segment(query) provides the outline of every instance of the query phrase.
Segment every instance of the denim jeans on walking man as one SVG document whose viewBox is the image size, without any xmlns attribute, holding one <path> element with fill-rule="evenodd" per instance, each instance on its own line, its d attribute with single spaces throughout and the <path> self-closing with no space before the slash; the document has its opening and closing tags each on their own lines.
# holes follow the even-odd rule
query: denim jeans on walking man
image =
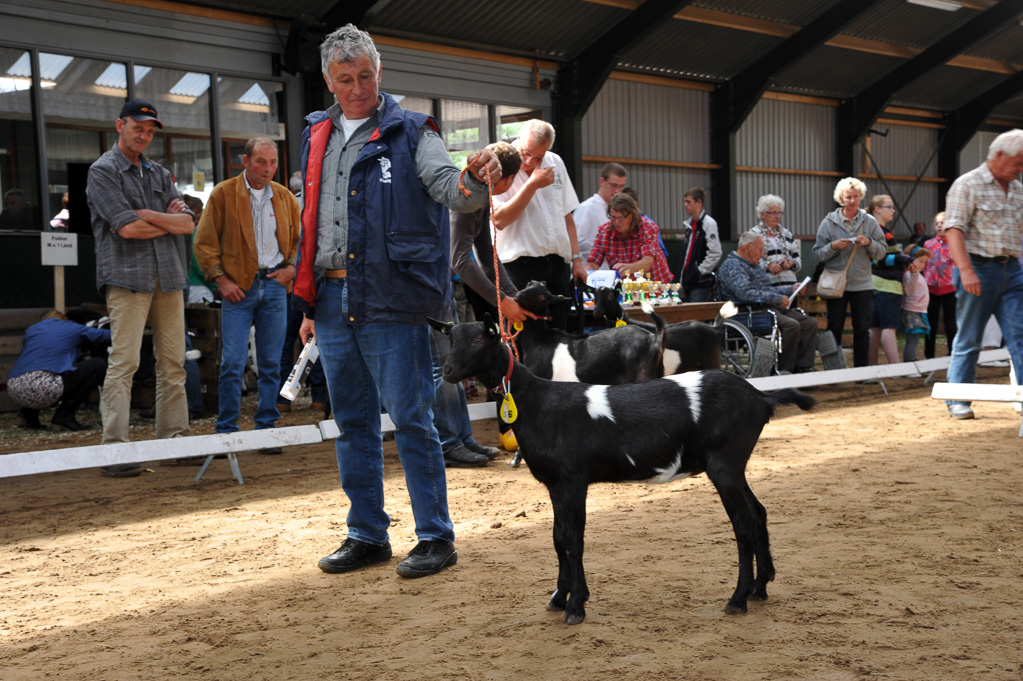
<svg viewBox="0 0 1023 681">
<path fill-rule="evenodd" d="M 240 430 L 237 423 L 240 409 L 243 376 L 249 348 L 249 329 L 255 325 L 255 331 L 258 377 L 258 405 L 254 420 L 256 429 L 273 428 L 280 417 L 276 405 L 280 374 L 280 353 L 284 338 L 286 321 L 287 289 L 275 279 L 266 277 L 266 271 L 260 269 L 251 287 L 245 291 L 245 298 L 236 304 L 224 299 L 221 312 L 221 328 L 223 345 L 219 389 L 219 412 L 216 425 L 216 432 L 234 432 Z"/>
<path fill-rule="evenodd" d="M 341 432 L 336 441 L 336 452 L 342 486 L 351 503 L 347 520 L 349 538 L 378 545 L 389 541 L 390 518 L 384 509 L 383 458 L 380 425 L 381 405 L 396 425 L 395 438 L 415 518 L 415 533 L 420 541 L 454 541 L 454 534 L 448 511 L 445 469 L 440 443 L 433 422 L 434 387 L 428 325 L 386 322 L 351 326 L 341 323 L 316 324 L 316 335 L 332 403 L 334 419 Z M 317 319 L 336 320 L 348 318 L 345 280 L 327 279 L 319 288 L 316 307 Z"/>
<path fill-rule="evenodd" d="M 958 327 L 951 355 L 951 363 L 947 373 L 947 382 L 952 383 L 973 383 L 976 374 L 977 360 L 982 347 L 983 332 L 988 319 L 994 314 L 1000 326 L 1016 372 L 1017 381 L 1021 378 L 1020 372 L 1023 368 L 1023 269 L 1016 258 L 1010 258 L 1004 263 L 981 259 L 971 255 L 971 263 L 980 280 L 981 295 L 977 296 L 967 293 L 963 288 L 958 268 L 954 273 L 953 278 L 956 288 L 956 318 Z M 970 402 L 957 402 L 965 405 Z"/>
</svg>

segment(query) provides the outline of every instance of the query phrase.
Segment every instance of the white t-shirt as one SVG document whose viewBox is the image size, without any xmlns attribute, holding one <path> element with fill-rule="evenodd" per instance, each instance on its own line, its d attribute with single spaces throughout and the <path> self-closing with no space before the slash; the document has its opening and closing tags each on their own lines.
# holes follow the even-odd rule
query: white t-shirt
<svg viewBox="0 0 1023 681">
<path fill-rule="evenodd" d="M 339 120 L 344 136 L 344 140 L 346 141 L 351 138 L 352 134 L 366 122 L 370 117 L 354 120 L 349 120 L 342 114 Z"/>
<path fill-rule="evenodd" d="M 585 264 L 589 252 L 592 247 L 600 226 L 608 222 L 608 204 L 599 194 L 595 193 L 579 205 L 573 213 L 578 238 L 579 250 Z"/>
<path fill-rule="evenodd" d="M 557 154 L 547 151 L 538 167 L 543 168 L 554 167 L 555 179 L 552 184 L 537 191 L 519 218 L 497 233 L 497 247 L 500 260 L 506 263 L 523 256 L 540 257 L 552 254 L 560 255 L 566 262 L 570 262 L 572 253 L 565 217 L 580 205 L 563 161 Z M 507 192 L 493 197 L 495 210 L 513 198 L 530 177 L 521 169 Z"/>
</svg>

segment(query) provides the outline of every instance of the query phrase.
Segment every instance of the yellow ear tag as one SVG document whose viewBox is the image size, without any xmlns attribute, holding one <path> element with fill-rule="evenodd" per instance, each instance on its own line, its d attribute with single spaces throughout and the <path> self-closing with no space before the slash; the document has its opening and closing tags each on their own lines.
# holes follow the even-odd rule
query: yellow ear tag
<svg viewBox="0 0 1023 681">
<path fill-rule="evenodd" d="M 624 320 L 620 319 L 616 321 L 615 326 L 616 328 L 626 326 L 627 324 Z"/>
<path fill-rule="evenodd" d="M 502 421 L 508 424 L 513 423 L 517 418 L 517 408 L 511 394 L 507 393 L 505 396 L 501 406 L 501 410 L 500 414 Z"/>
<path fill-rule="evenodd" d="M 524 328 L 524 324 L 522 322 L 518 321 L 513 323 L 513 327 L 516 331 L 520 331 Z"/>
</svg>

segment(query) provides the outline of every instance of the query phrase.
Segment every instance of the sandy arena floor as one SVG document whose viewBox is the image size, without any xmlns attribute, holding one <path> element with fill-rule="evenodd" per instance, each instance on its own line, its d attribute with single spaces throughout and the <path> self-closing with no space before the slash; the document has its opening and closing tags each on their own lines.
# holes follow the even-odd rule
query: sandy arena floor
<svg viewBox="0 0 1023 681">
<path fill-rule="evenodd" d="M 243 454 L 244 487 L 233 482 L 226 461 L 216 461 L 201 483 L 192 482 L 197 468 L 153 465 L 139 478 L 112 480 L 87 470 L 0 480 L 0 677 L 5 681 L 48 679 L 214 680 L 409 679 L 723 679 L 762 680 L 797 679 L 1022 679 L 1023 675 L 1023 505 L 1019 417 L 1005 404 L 977 403 L 975 421 L 954 422 L 919 379 L 889 380 L 890 397 L 877 386 L 842 385 L 816 390 L 821 406 L 810 415 L 785 407 L 766 429 L 748 467 L 750 485 L 767 508 L 777 575 L 767 602 L 752 602 L 747 616 L 726 616 L 723 608 L 735 584 L 737 559 L 732 529 L 705 476 L 664 485 L 596 485 L 589 496 L 586 563 L 591 596 L 584 625 L 570 627 L 544 608 L 556 578 L 550 499 L 525 468 L 511 470 L 505 456 L 484 469 L 449 471 L 450 502 L 458 536 L 459 564 L 435 577 L 409 581 L 396 576 L 394 566 L 414 544 L 411 513 L 393 443 L 386 443 L 388 506 L 395 557 L 390 564 L 342 576 L 317 570 L 316 559 L 336 549 L 345 534 L 346 501 L 340 490 L 331 443 L 294 447 L 277 457 Z M 99 433 L 27 435 L 5 414 L 0 419 L 0 453 L 97 443 Z M 285 416 L 281 426 L 313 422 L 316 414 L 302 410 Z M 476 430 L 483 442 L 496 443 L 496 423 L 486 420 Z M 1007 370 L 982 368 L 983 381 L 1006 382 Z M 193 432 L 211 432 L 213 419 L 203 419 Z M 151 426 L 140 426 L 133 438 L 152 437 Z"/>
</svg>

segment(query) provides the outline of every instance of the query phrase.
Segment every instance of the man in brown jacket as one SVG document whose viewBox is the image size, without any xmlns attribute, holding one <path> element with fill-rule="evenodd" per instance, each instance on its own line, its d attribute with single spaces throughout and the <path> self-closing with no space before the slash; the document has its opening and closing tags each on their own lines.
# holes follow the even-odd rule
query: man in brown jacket
<svg viewBox="0 0 1023 681">
<path fill-rule="evenodd" d="M 247 142 L 243 159 L 244 173 L 218 184 L 212 192 L 195 234 L 194 254 L 206 280 L 215 282 L 223 297 L 221 319 L 223 346 L 219 390 L 219 411 L 216 426 L 216 432 L 236 432 L 238 428 L 243 373 L 248 352 L 249 330 L 254 324 L 258 371 L 258 407 L 254 419 L 256 429 L 273 428 L 280 417 L 276 405 L 280 374 L 280 355 L 285 335 L 288 293 L 294 276 L 299 234 L 299 205 L 291 191 L 271 179 L 277 171 L 277 146 L 270 138 L 254 137 Z M 260 451 L 269 454 L 278 454 L 282 451 L 276 447 Z"/>
</svg>

